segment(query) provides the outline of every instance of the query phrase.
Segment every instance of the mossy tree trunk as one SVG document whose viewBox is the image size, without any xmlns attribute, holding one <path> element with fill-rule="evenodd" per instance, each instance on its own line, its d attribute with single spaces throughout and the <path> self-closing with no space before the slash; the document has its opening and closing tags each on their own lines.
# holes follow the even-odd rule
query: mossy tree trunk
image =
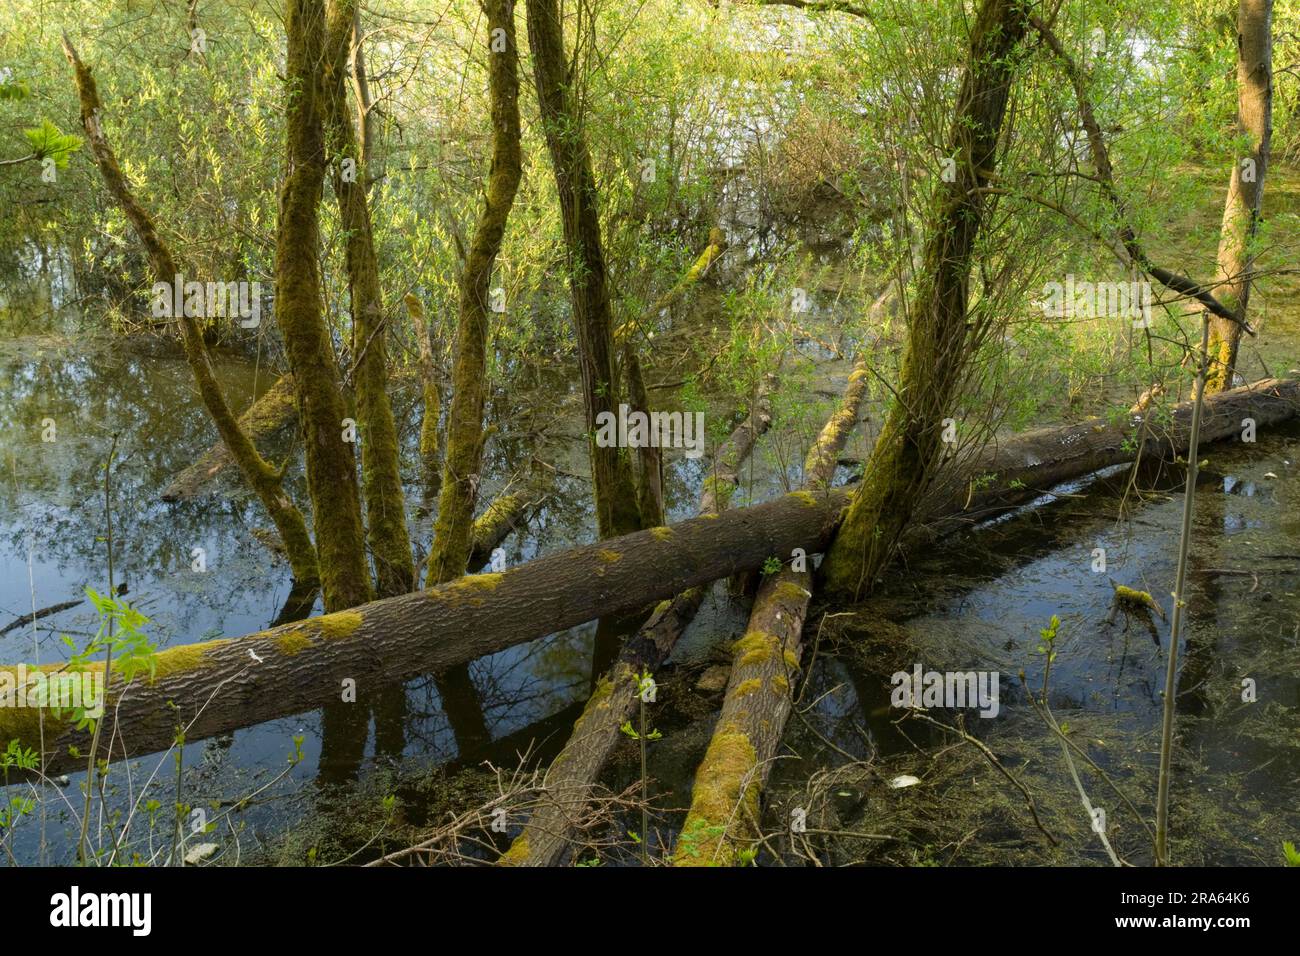
<svg viewBox="0 0 1300 956">
<path fill-rule="evenodd" d="M 1013 55 L 1027 28 L 1021 0 L 983 0 L 972 28 L 969 59 L 965 69 L 949 137 L 949 155 L 957 160 L 954 182 L 941 184 L 918 275 L 918 287 L 908 315 L 908 335 L 896 395 L 866 468 L 866 475 L 822 568 L 827 589 L 842 597 L 859 597 L 869 589 L 910 520 L 915 507 L 941 459 L 943 419 L 954 415 L 955 394 L 967 364 L 967 301 L 971 257 L 985 212 L 986 196 L 982 193 L 995 169 L 997 146 L 1015 70 Z"/>
<path fill-rule="evenodd" d="M 297 388 L 300 423 L 304 439 L 307 482 L 312 504 L 325 607 L 335 611 L 365 603 L 372 596 L 353 446 L 346 437 L 344 421 L 347 416 L 321 296 L 319 210 L 326 165 L 323 126 L 326 77 L 325 58 L 325 12 L 323 0 L 288 0 L 286 7 L 286 169 L 280 192 L 275 255 L 275 312 Z"/>
<path fill-rule="evenodd" d="M 664 520 L 663 452 L 658 446 L 647 443 L 637 449 L 635 475 L 637 502 L 640 519 L 646 527 L 661 525 Z M 640 362 L 634 343 L 630 340 L 623 345 L 623 370 L 626 381 L 629 410 L 649 416 L 652 412 Z"/>
<path fill-rule="evenodd" d="M 648 392 L 635 343 L 639 325 L 651 323 L 664 311 L 682 299 L 707 271 L 725 248 L 725 235 L 719 228 L 710 230 L 709 243 L 680 280 L 649 307 L 639 321 L 626 323 L 617 330 L 616 339 L 622 344 L 623 367 L 630 409 L 649 415 L 651 411 Z M 638 449 L 636 476 L 637 498 L 642 524 L 647 527 L 663 524 L 664 518 L 663 458 L 661 448 L 646 444 Z"/>
<path fill-rule="evenodd" d="M 374 561 L 377 595 L 383 597 L 405 593 L 415 587 L 415 574 L 401 479 L 397 430 L 388 393 L 388 334 L 366 185 L 368 175 L 347 104 L 346 83 L 350 45 L 356 19 L 356 0 L 331 0 L 326 20 L 327 54 L 322 100 L 324 117 L 330 137 L 329 167 L 345 236 L 346 263 L 352 315 L 353 371 L 367 526 L 367 542 Z"/>
<path fill-rule="evenodd" d="M 599 446 L 596 441 L 597 418 L 605 412 L 617 414 L 618 397 L 611 306 L 599 218 L 598 197 L 587 144 L 573 86 L 573 71 L 566 55 L 558 0 L 527 0 L 527 25 L 540 111 L 560 202 L 567 258 L 567 265 L 585 404 L 598 532 L 602 538 L 625 534 L 643 527 L 629 457 L 624 448 Z"/>
<path fill-rule="evenodd" d="M 508 218 L 522 176 L 521 131 L 518 104 L 518 59 L 513 0 L 487 0 L 487 36 L 492 132 L 492 155 L 483 206 L 460 278 L 458 321 L 452 377 L 452 398 L 448 413 L 446 451 L 433 544 L 425 581 L 429 587 L 464 575 L 473 543 L 473 515 L 479 483 L 484 440 L 483 413 L 488 389 L 487 352 L 489 333 L 489 287 L 496 259 L 501 249 Z"/>
<path fill-rule="evenodd" d="M 180 324 L 184 351 L 201 398 L 225 446 L 249 486 L 267 510 L 282 540 L 298 589 L 310 590 L 321 580 L 317 557 L 303 516 L 282 488 L 281 473 L 264 459 L 228 405 L 213 370 L 200 324 L 183 310 L 176 318 Z M 136 198 L 103 129 L 104 119 L 95 81 L 89 68 L 82 62 L 66 35 L 63 42 L 65 54 L 72 65 L 78 93 L 81 119 L 91 154 L 109 191 L 136 232 L 157 281 L 171 284 L 181 271 L 167 243 L 160 236 L 150 215 Z"/>
<path fill-rule="evenodd" d="M 356 109 L 360 166 L 366 171 L 365 185 L 369 194 L 373 185 L 383 182 L 385 176 L 384 161 L 379 145 L 378 119 L 372 100 L 363 46 L 364 37 L 361 20 L 359 4 L 352 2 L 353 20 L 350 39 L 351 51 L 351 68 L 350 72 Z M 377 193 L 371 196 L 372 202 L 378 201 Z"/>
<path fill-rule="evenodd" d="M 1214 360 L 1207 377 L 1207 394 L 1232 387 L 1242 329 L 1247 313 L 1254 256 L 1252 247 L 1260 216 L 1265 175 L 1269 160 L 1272 129 L 1272 22 L 1273 0 L 1239 0 L 1237 18 L 1237 54 L 1238 132 L 1246 141 L 1246 151 L 1235 157 L 1221 228 L 1217 259 L 1216 282 L 1217 298 L 1238 317 L 1238 323 L 1215 315 L 1211 321 L 1210 354 Z"/>
</svg>

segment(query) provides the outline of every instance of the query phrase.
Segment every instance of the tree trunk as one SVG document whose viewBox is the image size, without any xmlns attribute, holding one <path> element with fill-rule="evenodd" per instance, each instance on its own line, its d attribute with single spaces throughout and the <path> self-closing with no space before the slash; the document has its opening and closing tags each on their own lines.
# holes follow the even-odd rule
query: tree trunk
<svg viewBox="0 0 1300 956">
<path fill-rule="evenodd" d="M 580 114 L 574 101 L 573 79 L 564 46 L 563 29 L 557 0 L 527 0 L 527 26 L 541 117 L 551 158 L 561 210 L 580 367 L 585 402 L 598 532 L 602 538 L 626 534 L 643 527 L 629 460 L 624 448 L 599 446 L 596 441 L 597 417 L 607 413 L 617 415 L 618 391 L 615 374 L 612 315 L 599 219 L 598 198 Z"/>
<path fill-rule="evenodd" d="M 598 683 L 562 752 L 550 763 L 542 787 L 550 801 L 536 811 L 525 828 L 498 862 L 508 865 L 545 866 L 558 865 L 569 848 L 574 819 L 580 819 L 595 790 L 599 774 L 619 740 L 621 725 L 632 717 L 639 698 L 639 674 L 655 671 L 662 665 L 695 616 L 705 597 L 707 585 L 696 586 L 659 605 L 646 623 L 625 644 L 611 669 Z M 700 514 L 714 514 L 725 509 L 740 480 L 740 468 L 771 423 L 770 394 L 774 385 L 774 375 L 762 380 L 750 414 L 717 451 L 712 471 L 701 486 Z"/>
<path fill-rule="evenodd" d="M 325 21 L 323 0 L 288 0 L 286 14 L 286 170 L 280 193 L 275 256 L 275 313 L 297 389 L 300 420 L 304 439 L 307 482 L 312 503 L 325 607 L 335 611 L 365 603 L 372 595 L 352 444 L 345 439 L 345 408 L 330 336 L 323 312 L 319 263 L 320 242 L 318 209 L 325 171 L 325 145 L 323 136 Z"/>
<path fill-rule="evenodd" d="M 181 326 L 183 347 L 202 400 L 222 440 L 249 485 L 268 512 L 284 544 L 296 583 L 302 588 L 312 588 L 320 579 L 317 555 L 302 515 L 283 490 L 280 471 L 265 461 L 229 407 L 214 372 L 199 323 L 183 309 L 177 318 Z M 91 152 L 107 188 L 134 229 L 146 253 L 156 280 L 169 285 L 179 279 L 180 269 L 170 249 L 158 233 L 150 215 L 137 200 L 104 133 L 102 109 L 94 79 L 65 35 L 63 39 L 64 51 L 74 71 L 83 126 Z"/>
<path fill-rule="evenodd" d="M 416 338 L 423 405 L 419 443 L 424 506 L 428 511 L 439 492 L 441 480 L 440 474 L 441 462 L 439 434 L 441 411 L 441 398 L 438 367 L 435 359 L 423 308 L 418 298 L 408 293 L 404 299 Z"/>
<path fill-rule="evenodd" d="M 297 423 L 292 375 L 283 375 L 253 403 L 238 419 L 239 427 L 262 452 Z M 164 502 L 173 502 L 190 499 L 202 493 L 204 487 L 236 461 L 223 441 L 218 440 L 193 463 L 173 477 L 160 496 Z"/>
<path fill-rule="evenodd" d="M 793 701 L 802 655 L 802 631 L 814 584 L 806 555 L 798 565 L 789 561 L 776 573 L 765 576 L 757 592 L 745 635 L 733 645 L 733 663 L 718 723 L 692 786 L 692 801 L 672 859 L 677 866 L 731 865 L 759 834 L 759 798 L 779 749 Z M 839 456 L 858 421 L 867 391 L 868 374 L 865 353 L 850 373 L 842 401 L 823 428 L 805 460 L 803 490 L 823 494 L 833 478 Z"/>
<path fill-rule="evenodd" d="M 355 0 L 330 0 L 327 22 L 327 62 L 323 87 L 323 114 L 333 142 L 329 164 L 346 242 L 346 261 L 353 325 L 353 379 L 361 447 L 362 479 L 367 521 L 367 542 L 375 564 L 376 594 L 381 598 L 406 593 L 415 587 L 415 575 L 401 479 L 397 430 L 388 393 L 387 330 L 366 185 L 369 174 L 358 146 L 346 100 L 349 48 L 357 13 Z"/>
<path fill-rule="evenodd" d="M 1239 0 L 1237 18 L 1237 51 L 1238 131 L 1247 141 L 1247 154 L 1235 157 L 1223 218 L 1217 260 L 1216 280 L 1218 299 L 1242 321 L 1246 319 L 1254 256 L 1252 246 L 1261 213 L 1264 180 L 1269 159 L 1272 129 L 1272 22 L 1273 0 Z M 1232 386 L 1242 328 L 1239 323 L 1216 316 L 1211 321 L 1210 353 L 1214 360 L 1207 379 L 1207 393 L 1219 392 Z"/>
<path fill-rule="evenodd" d="M 382 183 L 385 177 L 383 157 L 378 147 L 378 122 L 373 106 L 363 48 L 363 36 L 359 4 L 353 3 L 353 20 L 351 32 L 351 67 L 350 76 L 353 88 L 359 137 L 359 151 L 360 167 L 365 170 L 368 196 L 373 185 Z M 379 198 L 377 192 L 371 197 L 375 202 Z"/>
<path fill-rule="evenodd" d="M 542 557 L 500 574 L 471 575 L 441 586 L 241 637 L 172 647 L 158 653 L 155 679 L 139 679 L 125 692 L 116 673 L 105 706 L 118 717 L 114 734 L 132 757 L 169 747 L 179 720 L 191 741 L 302 712 L 337 699 L 340 679 L 356 679 L 359 699 L 403 679 L 444 669 L 606 615 L 630 612 L 715 580 L 762 566 L 767 558 L 801 548 L 813 555 L 827 546 L 849 497 L 842 489 L 795 492 L 756 506 L 718 513 Z M 941 485 L 949 491 L 930 513 L 979 517 L 1039 497 L 1053 486 L 1134 458 L 1134 436 L 1144 423 L 1139 415 L 1120 426 L 1094 421 L 1026 433 L 987 450 Z M 1240 436 L 1243 418 L 1253 418 L 1259 430 L 1300 414 L 1300 380 L 1269 380 L 1206 398 L 1201 437 L 1206 442 Z M 1169 421 L 1141 445 L 1142 455 L 1170 457 L 1186 449 L 1192 406 L 1185 402 L 1171 409 Z M 67 745 L 87 746 L 88 738 L 46 712 L 44 736 L 51 768 L 73 768 Z M 0 740 L 18 739 L 23 746 L 39 749 L 41 737 L 34 708 L 0 707 Z M 0 700 L 15 683 L 14 667 L 0 668 Z M 997 475 L 992 485 L 975 479 Z"/>
<path fill-rule="evenodd" d="M 483 411 L 488 389 L 486 354 L 489 330 L 489 286 L 496 259 L 502 246 L 506 224 L 522 176 L 521 133 L 518 106 L 518 61 L 513 0 L 489 0 L 488 4 L 489 87 L 492 104 L 492 156 L 484 204 L 461 275 L 459 309 L 451 403 L 448 414 L 446 455 L 433 542 L 426 577 L 426 586 L 442 583 L 464 574 L 472 546 L 473 522 L 484 440 Z"/>
<path fill-rule="evenodd" d="M 967 363 L 967 296 L 971 256 L 985 212 L 984 189 L 995 169 L 997 145 L 1015 68 L 1013 56 L 1027 26 L 1020 0 L 983 0 L 972 30 L 970 52 L 949 137 L 949 155 L 956 159 L 955 181 L 941 185 L 936 210 L 918 274 L 918 289 L 908 316 L 908 336 L 897 393 L 866 467 L 866 475 L 822 568 L 826 589 L 840 596 L 858 597 L 868 590 L 910 521 L 912 512 L 941 460 L 943 419 L 952 414 L 956 391 Z"/>
<path fill-rule="evenodd" d="M 648 527 L 663 524 L 665 514 L 663 478 L 663 451 L 656 445 L 647 442 L 637 449 L 635 474 L 637 502 L 641 521 Z M 624 375 L 626 379 L 628 403 L 631 412 L 639 412 L 649 417 L 651 411 L 648 394 L 635 344 L 630 338 L 623 343 Z"/>
</svg>

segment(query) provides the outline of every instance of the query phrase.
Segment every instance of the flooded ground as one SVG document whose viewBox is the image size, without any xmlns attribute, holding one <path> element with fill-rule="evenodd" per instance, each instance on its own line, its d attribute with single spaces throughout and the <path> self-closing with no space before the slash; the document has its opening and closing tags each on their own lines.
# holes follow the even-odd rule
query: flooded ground
<svg viewBox="0 0 1300 956">
<path fill-rule="evenodd" d="M 914 863 L 1105 862 L 1057 742 L 1024 690 L 1043 686 L 1040 631 L 1054 614 L 1061 620 L 1047 698 L 1055 719 L 1144 817 L 1152 812 L 1167 623 L 1110 616 L 1114 582 L 1150 591 L 1168 613 L 1181 503 L 1181 475 L 1119 470 L 1040 507 L 916 552 L 877 598 L 862 608 L 818 608 L 810 618 L 811 676 L 786 737 L 793 754 L 776 766 L 767 805 L 774 834 L 796 807 L 820 822 L 813 837 L 773 840 L 764 859 Z M 0 608 L 6 619 L 107 586 L 103 464 L 118 434 L 112 489 L 115 579 L 150 620 L 147 631 L 160 647 L 259 630 L 276 618 L 289 590 L 288 569 L 258 541 L 259 509 L 231 491 L 166 505 L 157 492 L 212 440 L 182 360 L 113 342 L 47 335 L 10 342 L 1 353 L 4 481 L 0 483 Z M 183 802 L 224 816 L 217 861 L 301 862 L 372 856 L 449 811 L 476 806 L 496 784 L 482 761 L 509 768 L 524 750 L 543 760 L 561 747 L 590 685 L 595 624 L 475 661 L 465 677 L 420 678 L 383 695 L 367 712 L 341 705 L 184 747 Z M 1295 795 L 1300 778 L 1300 435 L 1295 430 L 1263 436 L 1257 446 L 1213 446 L 1199 486 L 1186 637 L 1182 660 L 1173 822 L 1180 862 L 1277 863 L 1281 842 L 1300 833 Z M 721 697 L 709 674 L 745 627 L 745 602 L 718 585 L 662 675 L 656 722 L 665 735 L 649 752 L 658 840 L 671 840 Z M 895 724 L 890 678 L 919 664 L 926 670 L 996 671 L 1000 705 L 995 718 L 964 712 L 964 728 L 1031 789 L 1045 837 L 1022 796 L 975 745 L 919 720 Z M 583 481 L 571 479 L 524 532 L 505 544 L 511 564 L 586 539 L 590 516 Z M 62 634 L 83 642 L 96 625 L 88 602 L 0 636 L 3 660 L 51 660 L 66 656 Z M 801 429 L 789 421 L 761 447 L 739 500 L 762 500 L 797 478 Z M 1077 757 L 1085 791 L 1104 812 L 1115 851 L 1134 863 L 1148 862 L 1150 840 L 1122 797 Z M 76 840 L 70 805 L 57 797 L 46 802 L 44 852 L 37 820 L 18 832 L 12 848 L 19 861 L 67 862 Z M 175 779 L 174 761 L 153 756 L 111 776 L 122 806 L 150 776 Z M 266 370 L 233 358 L 219 369 L 228 389 L 246 401 L 268 384 Z M 681 457 L 672 463 L 673 518 L 692 513 L 700 465 Z M 628 741 L 612 763 L 607 782 L 616 789 L 640 779 L 636 750 Z M 516 466 L 509 440 L 500 442 L 491 480 L 497 488 Z M 557 440 L 550 453 L 580 474 L 582 449 Z M 166 845 L 170 824 L 161 820 L 132 853 Z M 831 361 L 821 367 L 828 402 L 843 368 Z M 55 441 L 40 441 L 46 418 L 56 423 Z M 937 709 L 933 718 L 952 725 L 960 714 Z M 285 770 L 300 734 L 302 762 Z M 205 571 L 193 570 L 194 548 L 204 549 Z M 1253 681 L 1254 701 L 1242 702 L 1245 679 Z M 78 774 L 61 791 L 73 801 Z M 891 787 L 905 773 L 917 783 Z"/>
<path fill-rule="evenodd" d="M 934 864 L 1108 863 L 1056 735 L 1031 700 L 1045 680 L 1040 632 L 1055 614 L 1060 622 L 1046 698 L 1115 853 L 1133 864 L 1149 863 L 1167 620 L 1111 616 L 1112 582 L 1149 591 L 1168 614 L 1182 496 L 1181 473 L 1121 470 L 1062 491 L 1053 501 L 911 553 L 880 594 L 864 607 L 813 607 L 804 639 L 814 656 L 764 803 L 769 833 L 759 862 Z M 216 439 L 182 359 L 167 342 L 85 333 L 99 323 L 46 294 L 43 305 L 5 310 L 10 334 L 0 351 L 0 628 L 25 613 L 108 588 L 104 465 L 117 435 L 112 477 L 114 583 L 151 619 L 146 631 L 159 648 L 258 631 L 280 617 L 290 591 L 289 569 L 264 543 L 269 520 L 229 478 L 201 497 L 166 505 L 159 492 Z M 362 707 L 340 705 L 185 745 L 180 764 L 163 755 L 114 766 L 108 805 L 128 809 L 145 789 L 167 793 L 121 854 L 155 860 L 173 838 L 172 798 L 219 821 L 208 863 L 355 863 L 407 845 L 436 823 L 480 805 L 499 791 L 495 769 L 548 760 L 563 744 L 619 629 L 593 623 L 473 662 L 464 671 L 415 679 Z M 1300 837 L 1300 429 L 1210 448 L 1198 493 L 1182 666 L 1172 816 L 1174 860 L 1180 863 L 1277 864 L 1282 840 Z M 509 566 L 593 537 L 580 402 L 566 369 L 537 366 L 503 371 L 513 387 L 495 391 L 488 412 L 496 427 L 479 501 L 485 503 L 539 456 L 558 474 L 553 494 L 503 546 Z M 836 238 L 824 247 L 804 236 L 813 308 L 798 318 L 797 353 L 784 364 L 775 424 L 748 463 L 735 505 L 759 502 L 798 485 L 804 453 L 842 389 L 856 342 L 844 341 L 839 314 L 874 296 Z M 652 720 L 665 736 L 648 749 L 653 847 L 670 846 L 720 704 L 728 644 L 746 630 L 747 600 L 717 584 L 663 672 Z M 936 709 L 926 715 L 980 742 L 890 708 L 892 674 L 921 670 L 997 672 L 998 714 Z M 13 834 L 13 861 L 62 863 L 74 859 L 82 774 L 71 774 Z M 0 635 L 0 661 L 56 661 L 93 635 L 97 620 L 88 601 Z M 414 542 L 421 558 L 432 530 L 417 472 L 418 394 L 410 379 L 394 388 Z M 1285 374 L 1299 339 L 1283 297 L 1261 296 L 1262 336 L 1250 346 L 1251 371 Z M 238 412 L 274 381 L 266 360 L 225 356 L 217 370 Z M 705 465 L 674 453 L 666 459 L 669 521 L 693 516 Z M 711 450 L 743 415 L 734 398 L 671 393 L 682 406 L 705 408 Z M 741 269 L 783 242 L 737 213 L 726 221 Z M 714 300 L 698 308 L 690 334 L 696 351 L 716 354 L 727 331 L 723 308 Z M 872 404 L 845 452 L 837 482 L 852 481 L 873 440 L 880 410 Z M 631 740 L 621 743 L 603 781 L 615 792 L 640 783 L 639 752 Z M 306 501 L 292 443 L 281 449 L 296 500 Z M 641 822 L 636 814 L 611 821 L 609 839 L 620 844 Z M 599 859 L 604 864 L 637 858 L 628 845 Z M 788 832 L 792 811 L 809 820 L 805 836 Z M 682 330 L 668 330 L 656 343 L 669 351 Z M 484 838 L 504 850 L 513 831 Z"/>
</svg>

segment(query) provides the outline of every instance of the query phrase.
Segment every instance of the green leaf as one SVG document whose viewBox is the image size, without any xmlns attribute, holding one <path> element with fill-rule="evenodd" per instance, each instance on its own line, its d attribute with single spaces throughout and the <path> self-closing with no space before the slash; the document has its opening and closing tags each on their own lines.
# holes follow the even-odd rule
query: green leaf
<svg viewBox="0 0 1300 956">
<path fill-rule="evenodd" d="M 37 157 L 42 159 L 49 158 L 53 159 L 57 167 L 62 168 L 66 167 L 70 154 L 80 149 L 83 141 L 80 137 L 64 134 L 48 120 L 43 120 L 40 126 L 22 130 L 23 134 Z"/>
</svg>

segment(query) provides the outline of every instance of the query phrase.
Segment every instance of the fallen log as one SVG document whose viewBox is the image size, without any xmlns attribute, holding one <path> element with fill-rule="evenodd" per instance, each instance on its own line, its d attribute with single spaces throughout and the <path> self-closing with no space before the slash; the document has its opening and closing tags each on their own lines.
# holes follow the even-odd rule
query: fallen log
<svg viewBox="0 0 1300 956">
<path fill-rule="evenodd" d="M 288 433 L 297 422 L 292 375 L 286 374 L 280 378 L 255 401 L 239 418 L 239 424 L 260 452 L 264 454 Z M 160 494 L 164 502 L 175 502 L 197 496 L 228 467 L 236 463 L 223 442 L 219 440 L 191 464 L 176 475 Z"/>
<path fill-rule="evenodd" d="M 504 572 L 465 576 L 447 584 L 240 637 L 169 648 L 156 654 L 153 679 L 139 675 L 127 686 L 115 671 L 106 694 L 106 710 L 116 718 L 112 760 L 168 749 L 180 727 L 190 742 L 338 701 L 343 680 L 355 680 L 358 703 L 386 686 L 422 674 L 436 672 L 610 614 L 625 614 L 703 584 L 762 565 L 769 556 L 803 548 L 811 554 L 826 546 L 847 497 L 790 494 L 754 507 L 703 516 L 667 527 L 658 527 L 539 558 Z M 8 706 L 25 676 L 13 666 L 0 668 L 0 740 L 15 740 L 39 752 L 42 735 L 36 707 Z M 86 747 L 88 735 L 45 710 L 46 773 L 76 769 L 68 747 Z M 46 676 L 63 665 L 42 666 Z M 28 684 L 37 669 L 25 669 Z"/>
<path fill-rule="evenodd" d="M 293 376 L 286 372 L 239 417 L 239 422 L 260 452 L 268 453 L 293 432 L 298 423 L 298 413 L 294 398 Z M 219 439 L 193 463 L 175 475 L 160 494 L 162 500 L 170 503 L 192 498 L 204 493 L 208 485 L 219 478 L 234 462 L 224 443 Z M 399 368 L 392 376 L 395 382 L 403 384 L 415 374 L 407 368 Z"/>
<path fill-rule="evenodd" d="M 678 866 L 730 865 L 758 838 L 760 817 L 759 798 L 779 749 L 793 701 L 802 655 L 803 625 L 814 586 L 806 555 L 797 563 L 782 555 L 783 565 L 778 572 L 765 576 L 758 589 L 745 634 L 733 646 L 733 663 L 717 724 L 693 783 L 691 804 L 671 859 Z M 841 452 L 858 421 L 867 392 L 868 372 L 864 353 L 849 376 L 842 402 L 826 423 L 805 460 L 803 490 L 813 493 L 824 492 L 830 485 Z"/>
<path fill-rule="evenodd" d="M 1184 402 L 1175 405 L 1128 413 L 1115 424 L 1096 417 L 1073 425 L 1043 427 L 992 441 L 968 459 L 939 474 L 922 510 L 931 534 L 943 534 L 987 518 L 1011 506 L 1039 499 L 1058 485 L 1137 458 L 1172 462 L 1187 449 L 1193 404 Z M 1204 402 L 1201 442 L 1240 439 L 1248 418 L 1259 428 L 1274 425 L 1300 415 L 1300 380 L 1270 378 L 1208 397 Z"/>
<path fill-rule="evenodd" d="M 530 479 L 528 486 L 515 490 L 505 491 L 492 500 L 482 514 L 476 518 L 473 525 L 471 549 L 467 569 L 472 573 L 484 567 L 491 559 L 493 551 L 500 546 L 507 536 L 524 525 L 529 517 L 550 493 L 548 476 L 539 469 Z"/>
<path fill-rule="evenodd" d="M 811 555 L 826 548 L 849 497 L 839 489 L 823 493 L 795 492 L 755 506 L 711 514 L 542 557 L 501 574 L 471 575 L 442 586 L 240 637 L 169 648 L 157 654 L 154 679 L 139 677 L 127 688 L 116 673 L 107 691 L 107 707 L 116 717 L 114 760 L 169 748 L 178 723 L 191 741 L 302 712 L 338 699 L 341 679 L 355 678 L 359 697 L 419 674 L 435 672 L 609 614 L 626 613 L 718 579 L 762 566 L 767 558 L 801 548 Z M 988 450 L 951 481 L 950 506 L 966 510 L 963 521 L 1038 497 L 1057 484 L 1133 458 L 1137 449 L 1128 444 L 1146 423 L 1135 414 L 1114 425 L 1095 421 L 1027 433 Z M 1209 442 L 1239 435 L 1243 418 L 1253 418 L 1260 430 L 1300 413 L 1300 381 L 1271 379 L 1205 398 L 1202 440 Z M 39 751 L 41 736 L 37 709 L 7 706 L 19 683 L 15 666 L 0 667 L 0 738 Z M 43 717 L 48 773 L 77 769 L 67 747 L 85 745 L 88 737 L 47 711 Z M 1191 407 L 1185 403 L 1170 410 L 1168 423 L 1141 444 L 1142 454 L 1172 456 L 1185 448 Z M 989 473 L 998 477 L 989 485 L 974 480 Z"/>
<path fill-rule="evenodd" d="M 498 862 L 510 866 L 549 866 L 559 864 L 571 846 L 570 836 L 595 792 L 599 774 L 620 739 L 620 727 L 631 717 L 639 699 L 639 675 L 659 669 L 699 610 L 708 587 L 700 584 L 659 605 L 645 624 L 624 645 L 612 667 L 596 686 L 561 753 L 552 761 L 544 777 L 537 811 Z M 768 376 L 761 384 L 750 413 L 716 452 L 713 468 L 702 484 L 699 509 L 702 515 L 724 510 L 740 480 L 740 469 L 771 422 L 770 394 L 776 377 Z"/>
</svg>

